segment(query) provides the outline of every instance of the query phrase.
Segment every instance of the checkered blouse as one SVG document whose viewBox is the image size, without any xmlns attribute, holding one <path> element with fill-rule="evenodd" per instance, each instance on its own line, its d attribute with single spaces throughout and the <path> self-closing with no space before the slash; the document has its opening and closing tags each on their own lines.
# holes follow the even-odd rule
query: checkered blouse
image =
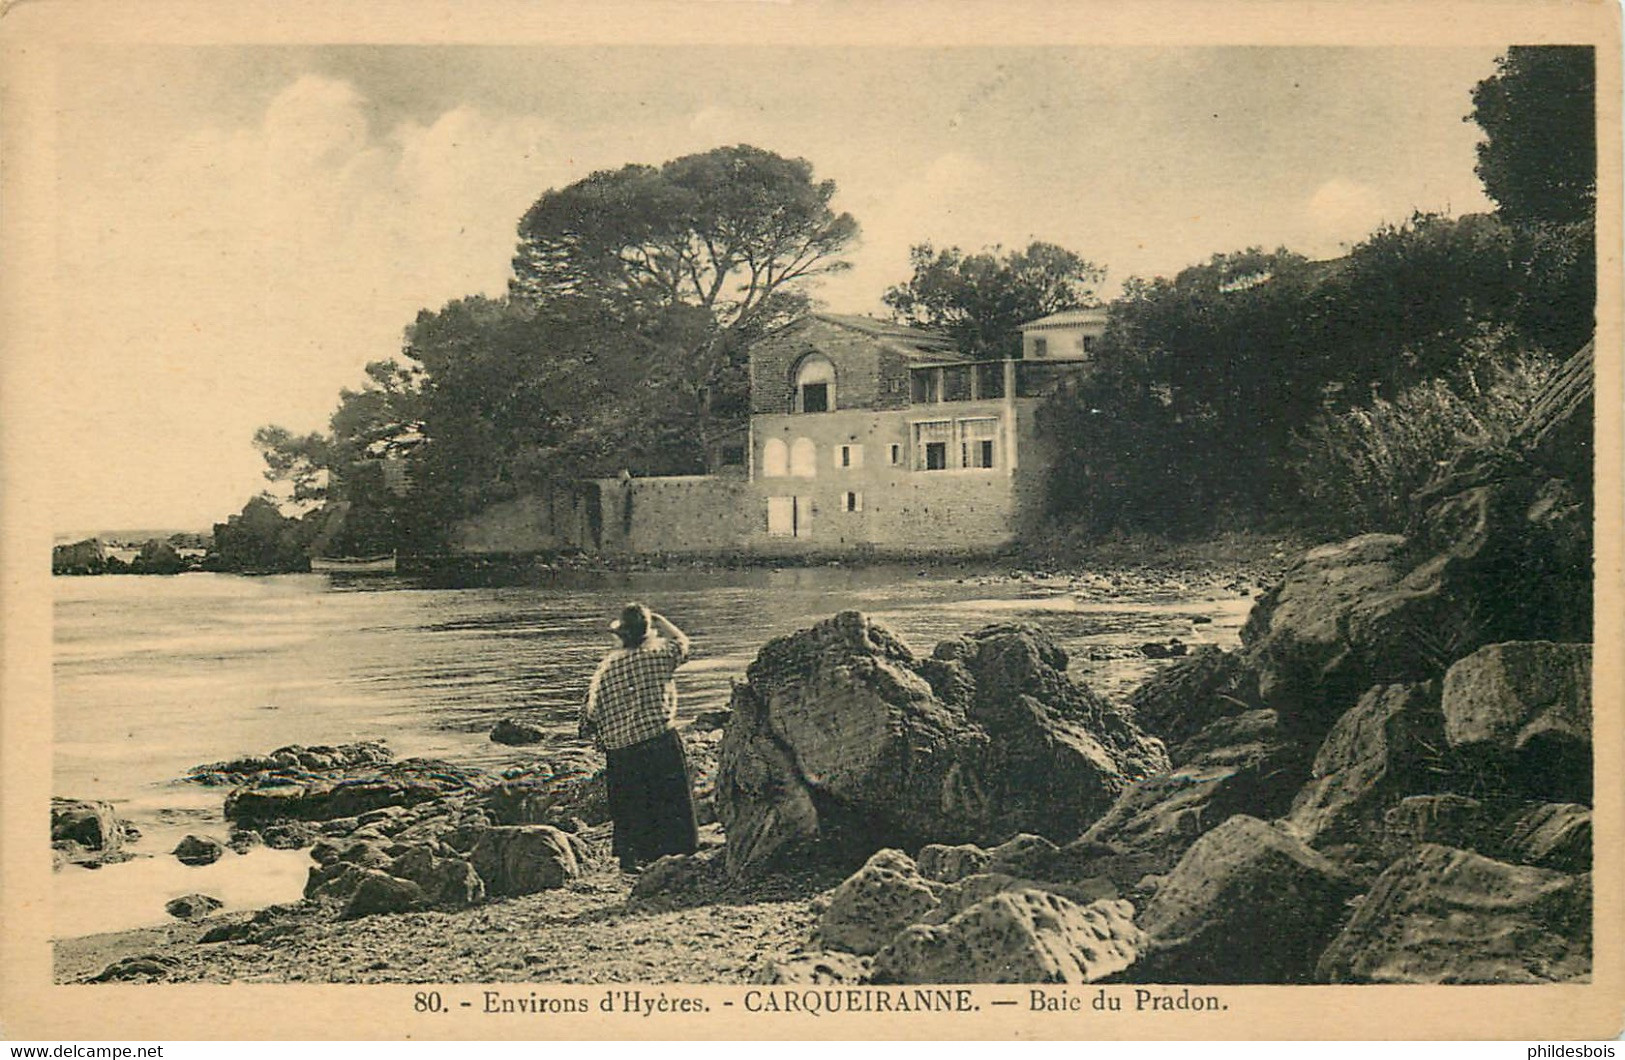
<svg viewBox="0 0 1625 1060">
<path fill-rule="evenodd" d="M 583 723 L 596 727 L 599 740 L 606 749 L 621 749 L 654 737 L 676 725 L 677 697 L 674 672 L 688 657 L 687 647 L 679 642 L 653 638 L 637 649 L 616 649 L 607 655 L 592 678 L 582 714 Z"/>
</svg>

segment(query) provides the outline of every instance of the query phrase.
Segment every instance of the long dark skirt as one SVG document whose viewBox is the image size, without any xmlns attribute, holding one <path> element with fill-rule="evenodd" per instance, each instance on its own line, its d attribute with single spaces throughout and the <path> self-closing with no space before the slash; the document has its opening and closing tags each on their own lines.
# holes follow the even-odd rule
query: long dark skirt
<svg viewBox="0 0 1625 1060">
<path fill-rule="evenodd" d="M 606 774 L 609 808 L 614 823 L 613 851 L 624 868 L 645 864 L 667 854 L 689 854 L 697 850 L 697 830 L 685 753 L 679 735 L 671 729 L 658 736 L 623 749 L 608 749 Z"/>
</svg>

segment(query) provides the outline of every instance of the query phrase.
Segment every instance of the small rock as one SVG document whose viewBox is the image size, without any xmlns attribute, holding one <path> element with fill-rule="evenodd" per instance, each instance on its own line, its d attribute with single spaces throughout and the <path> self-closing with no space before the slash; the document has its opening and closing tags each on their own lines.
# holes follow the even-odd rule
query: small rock
<svg viewBox="0 0 1625 1060">
<path fill-rule="evenodd" d="M 348 844 L 340 852 L 337 860 L 354 864 L 363 868 L 383 869 L 389 866 L 393 859 L 378 843 L 363 840 Z"/>
<path fill-rule="evenodd" d="M 93 982 L 108 982 L 138 980 L 149 981 L 166 978 L 180 963 L 178 959 L 160 954 L 147 954 L 138 956 L 127 956 L 114 962 L 96 976 L 88 981 Z"/>
<path fill-rule="evenodd" d="M 194 893 L 172 899 L 164 907 L 168 914 L 179 919 L 188 920 L 200 919 L 221 908 L 223 903 L 218 899 L 207 895 Z"/>
<path fill-rule="evenodd" d="M 518 896 L 558 887 L 579 876 L 590 852 L 585 842 L 578 837 L 549 826 L 530 825 L 526 826 L 496 826 L 481 830 L 470 854 L 470 860 L 491 896 Z"/>
<path fill-rule="evenodd" d="M 768 985 L 783 984 L 828 985 L 857 984 L 865 981 L 871 962 L 869 958 L 843 952 L 816 952 L 768 962 L 751 977 L 751 983 Z"/>
<path fill-rule="evenodd" d="M 953 883 L 966 877 L 986 871 L 992 856 L 989 852 L 973 844 L 963 844 L 951 846 L 942 844 L 928 844 L 920 850 L 917 860 L 918 872 L 927 879 L 945 883 Z"/>
<path fill-rule="evenodd" d="M 285 850 L 301 849 L 314 842 L 317 832 L 307 823 L 294 821 L 285 821 L 267 825 L 259 830 L 266 846 L 272 849 Z"/>
<path fill-rule="evenodd" d="M 1056 844 L 1041 836 L 1027 833 L 1021 833 L 988 851 L 989 860 L 984 871 L 1017 876 L 1028 876 L 1042 879 L 1054 864 L 1059 851 Z"/>
<path fill-rule="evenodd" d="M 124 838 L 124 833 L 110 803 L 74 799 L 52 798 L 51 837 L 52 841 L 69 841 L 77 843 L 86 850 L 112 852 L 120 847 Z"/>
<path fill-rule="evenodd" d="M 1133 963 L 1144 938 L 1132 920 L 1134 909 L 1126 900 L 1102 900 L 1083 907 L 1057 895 L 1036 889 L 1000 892 L 939 925 L 915 925 L 905 929 L 876 956 L 870 978 L 873 983 L 1086 983 L 1125 970 Z"/>
<path fill-rule="evenodd" d="M 421 887 L 410 881 L 400 879 L 378 870 L 363 869 L 355 892 L 341 915 L 343 919 L 354 919 L 371 915 L 404 912 L 422 908 L 428 904 L 428 899 Z"/>
<path fill-rule="evenodd" d="M 644 868 L 633 885 L 630 898 L 641 901 L 663 900 L 670 902 L 686 902 L 699 896 L 709 887 L 720 882 L 722 874 L 722 860 L 714 850 L 692 855 L 668 855 L 658 859 Z"/>
<path fill-rule="evenodd" d="M 186 835 L 174 849 L 173 855 L 184 864 L 195 866 L 202 866 L 214 863 L 223 855 L 225 848 L 219 841 L 211 837 Z"/>
<path fill-rule="evenodd" d="M 535 725 L 512 718 L 503 718 L 494 726 L 489 735 L 491 742 L 513 746 L 533 745 L 543 742 L 547 737 L 546 732 Z"/>
<path fill-rule="evenodd" d="M 460 858 L 436 856 L 430 847 L 416 846 L 396 857 L 387 870 L 390 875 L 416 883 L 423 891 L 428 902 L 439 908 L 463 908 L 482 902 L 486 895 L 484 882 L 469 862 Z"/>
<path fill-rule="evenodd" d="M 902 929 L 916 922 L 937 905 L 942 885 L 922 878 L 913 861 L 900 851 L 888 849 L 878 852 L 860 869 L 835 889 L 816 929 L 816 938 L 823 947 L 861 955 L 873 954 L 882 948 Z"/>
<path fill-rule="evenodd" d="M 727 709 L 700 712 L 690 723 L 689 727 L 691 731 L 700 732 L 720 731 L 726 728 L 728 722 L 732 715 L 732 711 Z"/>
</svg>

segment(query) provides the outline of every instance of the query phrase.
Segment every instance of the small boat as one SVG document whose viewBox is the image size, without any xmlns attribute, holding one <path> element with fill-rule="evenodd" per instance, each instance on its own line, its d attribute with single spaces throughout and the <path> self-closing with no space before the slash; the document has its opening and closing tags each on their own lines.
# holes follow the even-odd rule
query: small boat
<svg viewBox="0 0 1625 1060">
<path fill-rule="evenodd" d="M 363 557 L 328 557 L 314 556 L 310 557 L 310 571 L 317 573 L 394 573 L 396 569 L 396 556 L 391 554 Z"/>
</svg>

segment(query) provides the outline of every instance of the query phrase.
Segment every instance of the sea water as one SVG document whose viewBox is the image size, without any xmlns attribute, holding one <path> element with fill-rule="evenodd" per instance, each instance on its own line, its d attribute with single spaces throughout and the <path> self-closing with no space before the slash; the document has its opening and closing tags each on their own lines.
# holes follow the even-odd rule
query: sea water
<svg viewBox="0 0 1625 1060">
<path fill-rule="evenodd" d="M 526 586 L 443 588 L 392 576 L 300 575 L 254 577 L 214 574 L 54 578 L 54 795 L 110 802 L 144 834 L 130 851 L 149 856 L 95 870 L 64 867 L 53 878 L 53 935 L 67 937 L 165 922 L 164 901 L 189 892 L 209 893 L 236 909 L 298 899 L 310 861 L 306 852 L 257 850 L 203 867 L 183 866 L 168 853 L 189 832 L 227 838 L 221 807 L 225 791 L 184 781 L 191 766 L 298 745 L 384 740 L 397 757 L 433 756 L 491 770 L 522 761 L 534 751 L 496 746 L 486 736 L 498 718 L 518 714 L 570 741 L 590 673 L 611 642 L 606 625 L 628 599 L 642 599 L 677 622 L 694 638 L 694 658 L 678 675 L 682 715 L 725 707 L 731 688 L 764 642 L 843 609 L 858 608 L 889 624 L 922 653 L 944 637 L 995 621 L 1036 620 L 1075 653 L 1128 627 L 1150 640 L 1190 634 L 1188 606 L 1092 606 L 1060 590 L 987 578 L 977 569 L 829 568 L 558 576 Z M 1232 635 L 1242 612 L 1230 601 L 1208 635 Z"/>
</svg>

